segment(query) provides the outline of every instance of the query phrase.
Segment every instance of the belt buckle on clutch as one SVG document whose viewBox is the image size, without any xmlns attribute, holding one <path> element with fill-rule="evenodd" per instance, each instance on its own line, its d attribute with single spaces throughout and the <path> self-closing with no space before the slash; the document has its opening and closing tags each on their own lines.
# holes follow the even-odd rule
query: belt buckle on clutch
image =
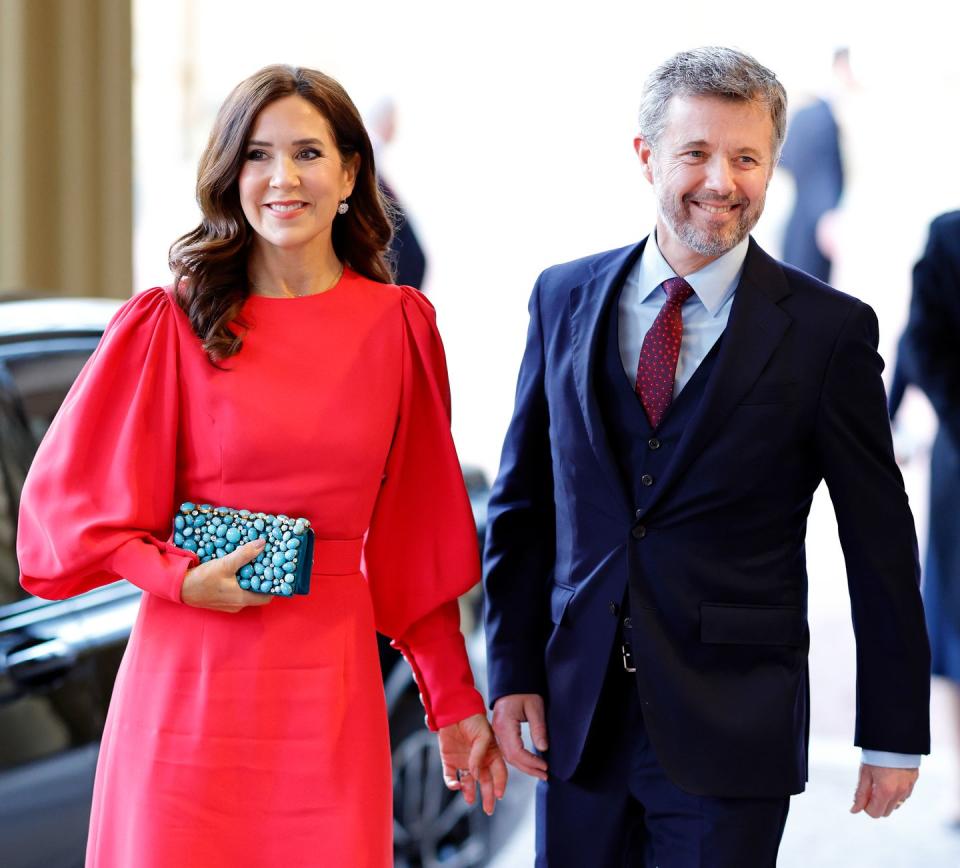
<svg viewBox="0 0 960 868">
<path fill-rule="evenodd" d="M 623 643 L 621 647 L 622 649 L 622 657 L 624 669 L 627 673 L 632 673 L 636 672 L 636 668 L 633 664 L 632 652 L 629 643 Z"/>
</svg>

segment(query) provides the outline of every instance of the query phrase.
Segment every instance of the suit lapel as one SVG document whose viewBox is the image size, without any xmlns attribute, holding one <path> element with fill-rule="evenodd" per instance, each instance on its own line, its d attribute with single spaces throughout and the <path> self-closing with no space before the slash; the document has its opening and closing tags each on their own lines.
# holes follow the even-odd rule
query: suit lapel
<svg viewBox="0 0 960 868">
<path fill-rule="evenodd" d="M 589 441 L 608 484 L 620 500 L 618 512 L 630 507 L 625 484 L 613 456 L 609 440 L 596 395 L 595 380 L 600 331 L 604 311 L 617 302 L 619 292 L 627 275 L 642 253 L 645 240 L 636 245 L 615 251 L 596 264 L 590 277 L 570 290 L 570 319 L 572 362 L 574 381 Z"/>
<path fill-rule="evenodd" d="M 704 448 L 737 404 L 755 383 L 789 327 L 792 319 L 777 303 L 790 292 L 782 268 L 751 239 L 743 274 L 736 292 L 716 363 L 698 408 L 686 426 L 673 459 L 658 483 L 656 494 L 648 503 L 648 513 L 669 489 L 672 483 Z"/>
</svg>

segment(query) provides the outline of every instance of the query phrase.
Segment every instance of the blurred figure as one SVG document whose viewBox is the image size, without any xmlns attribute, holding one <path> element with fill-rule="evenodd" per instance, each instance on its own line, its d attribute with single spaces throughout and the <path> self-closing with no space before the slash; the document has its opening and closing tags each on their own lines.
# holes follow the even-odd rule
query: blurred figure
<svg viewBox="0 0 960 868">
<path fill-rule="evenodd" d="M 932 651 L 932 673 L 950 679 L 955 706 L 957 737 L 960 748 L 960 522 L 957 511 L 960 501 L 960 344 L 956 338 L 960 332 L 960 210 L 939 216 L 931 225 L 926 250 L 914 269 L 913 290 L 908 323 L 900 342 L 898 363 L 891 394 L 891 410 L 895 413 L 900 382 L 907 381 L 923 389 L 936 412 L 940 423 L 931 453 L 929 531 L 923 590 Z M 955 822 L 960 826 L 960 812 Z"/>
<path fill-rule="evenodd" d="M 394 225 L 394 233 L 388 253 L 388 260 L 394 272 L 395 284 L 422 289 L 426 268 L 426 256 L 407 214 L 397 194 L 385 178 L 381 169 L 378 175 L 379 186 L 391 206 Z M 379 167 L 382 150 L 392 142 L 396 131 L 396 106 L 391 98 L 385 97 L 374 106 L 366 120 Z"/>
<path fill-rule="evenodd" d="M 796 189 L 794 206 L 786 227 L 783 245 L 783 260 L 825 282 L 829 282 L 833 256 L 833 213 L 843 193 L 844 176 L 840 145 L 840 131 L 830 99 L 819 96 L 814 102 L 798 110 L 791 120 L 779 165 L 793 176 Z M 835 80 L 849 84 L 851 80 L 848 49 L 840 48 L 834 53 L 833 68 Z"/>
</svg>

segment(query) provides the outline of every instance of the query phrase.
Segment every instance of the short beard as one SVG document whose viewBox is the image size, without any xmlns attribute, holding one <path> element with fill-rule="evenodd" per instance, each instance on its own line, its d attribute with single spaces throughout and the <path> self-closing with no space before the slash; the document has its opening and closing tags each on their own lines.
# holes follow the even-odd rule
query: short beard
<svg viewBox="0 0 960 868">
<path fill-rule="evenodd" d="M 734 226 L 726 230 L 711 232 L 696 227 L 683 210 L 685 205 L 687 210 L 695 206 L 683 201 L 679 206 L 672 200 L 658 199 L 658 211 L 676 237 L 686 246 L 702 256 L 715 257 L 721 256 L 736 246 L 747 237 L 758 221 L 763 209 L 765 196 L 762 196 L 759 202 L 752 202 L 748 205 L 741 207 L 737 222 Z M 714 201 L 717 205 L 731 204 L 730 200 L 715 199 L 706 201 Z"/>
</svg>

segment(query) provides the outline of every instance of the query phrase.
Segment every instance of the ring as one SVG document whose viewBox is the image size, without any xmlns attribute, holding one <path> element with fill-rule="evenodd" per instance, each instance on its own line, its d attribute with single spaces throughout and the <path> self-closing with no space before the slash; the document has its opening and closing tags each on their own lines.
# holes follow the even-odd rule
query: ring
<svg viewBox="0 0 960 868">
<path fill-rule="evenodd" d="M 470 772 L 469 769 L 464 769 L 458 768 L 455 770 L 457 782 L 461 782 L 465 778 L 470 776 Z"/>
</svg>

